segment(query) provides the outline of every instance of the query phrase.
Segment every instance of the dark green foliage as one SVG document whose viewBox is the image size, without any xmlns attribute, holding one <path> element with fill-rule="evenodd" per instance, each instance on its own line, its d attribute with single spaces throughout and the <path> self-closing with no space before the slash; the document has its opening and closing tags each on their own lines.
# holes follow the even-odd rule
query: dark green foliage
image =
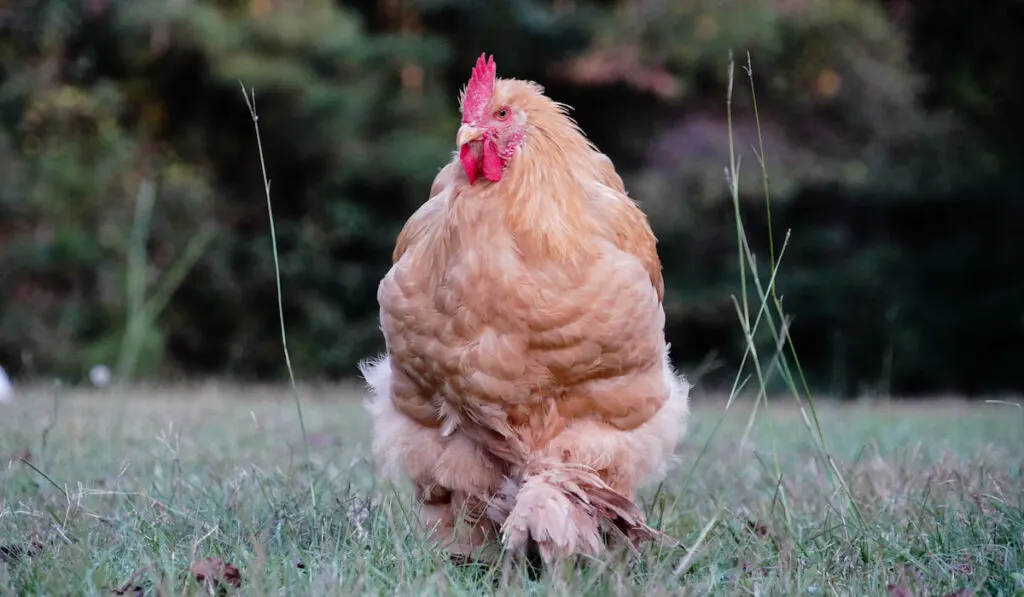
<svg viewBox="0 0 1024 597">
<path fill-rule="evenodd" d="M 375 295 L 396 235 L 454 149 L 458 91 L 479 52 L 494 52 L 502 75 L 536 79 L 557 99 L 572 105 L 583 129 L 614 161 L 655 224 L 665 267 L 669 339 L 686 370 L 713 352 L 733 370 L 745 347 L 729 295 L 736 292 L 735 232 L 722 173 L 729 157 L 724 105 L 730 48 L 742 65 L 752 55 L 773 198 L 775 248 L 792 228 L 779 282 L 804 366 L 820 388 L 838 392 L 992 391 L 1022 385 L 1004 344 L 1021 344 L 1024 288 L 1017 280 L 1024 256 L 1014 223 L 1021 220 L 1012 173 L 1020 93 L 1014 32 L 1002 15 L 1020 8 L 1011 1 L 962 13 L 953 3 L 745 0 L 712 3 L 539 0 L 296 1 L 292 0 L 134 0 L 0 3 L 0 357 L 0 364 L 23 375 L 56 374 L 78 379 L 95 362 L 118 366 L 123 375 L 221 374 L 272 379 L 283 374 L 271 247 L 257 147 L 238 81 L 254 90 L 276 217 L 291 358 L 301 378 L 351 376 L 357 360 L 382 348 Z M 743 155 L 742 196 L 758 200 L 764 189 L 752 145 L 758 144 L 746 73 L 738 67 L 733 95 L 737 151 Z M 759 262 L 769 269 L 765 214 L 756 200 L 743 213 Z M 764 337 L 766 359 L 774 339 Z"/>
</svg>

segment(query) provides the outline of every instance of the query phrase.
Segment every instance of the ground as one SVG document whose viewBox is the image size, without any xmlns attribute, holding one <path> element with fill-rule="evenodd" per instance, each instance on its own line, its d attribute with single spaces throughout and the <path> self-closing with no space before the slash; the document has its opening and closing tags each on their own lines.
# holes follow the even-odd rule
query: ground
<svg viewBox="0 0 1024 597">
<path fill-rule="evenodd" d="M 740 398 L 724 416 L 724 402 L 696 398 L 690 433 L 679 447 L 680 463 L 664 483 L 641 496 L 652 523 L 680 542 L 680 547 L 647 546 L 633 562 L 618 557 L 535 579 L 520 570 L 453 565 L 411 535 L 409 491 L 374 481 L 367 453 L 369 430 L 358 388 L 348 386 L 299 388 L 309 447 L 308 461 L 290 389 L 209 386 L 162 390 L 89 391 L 35 390 L 21 393 L 0 409 L 0 593 L 22 595 L 203 594 L 212 588 L 194 580 L 198 572 L 239 594 L 336 595 L 673 595 L 688 594 L 887 595 L 1024 595 L 1024 409 L 1008 404 L 955 401 L 842 405 L 818 400 L 817 411 L 833 467 L 825 457 L 808 410 L 809 425 L 790 397 L 771 401 L 768 415 L 760 411 L 746 446 L 740 444 L 753 402 Z"/>
</svg>

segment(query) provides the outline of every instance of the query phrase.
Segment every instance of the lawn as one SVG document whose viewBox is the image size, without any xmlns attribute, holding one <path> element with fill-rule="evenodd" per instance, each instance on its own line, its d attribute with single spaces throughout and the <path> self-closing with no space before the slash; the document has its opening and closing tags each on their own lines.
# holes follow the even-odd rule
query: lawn
<svg viewBox="0 0 1024 597">
<path fill-rule="evenodd" d="M 633 562 L 618 556 L 536 579 L 522 571 L 455 565 L 420 543 L 411 531 L 409 492 L 374 480 L 367 454 L 369 429 L 357 386 L 300 388 L 308 438 L 308 456 L 289 389 L 209 386 L 126 392 L 29 391 L 0 412 L 0 593 L 22 595 L 205 594 L 212 585 L 196 581 L 196 571 L 218 579 L 229 593 L 256 595 L 678 595 L 682 594 L 885 595 L 1024 595 L 1024 410 L 1011 405 L 959 402 L 817 405 L 833 468 L 791 398 L 772 400 L 769 413 L 760 412 L 746 446 L 740 444 L 753 402 L 739 399 L 716 431 L 725 403 L 707 400 L 695 404 L 689 434 L 679 447 L 680 463 L 663 485 L 646 490 L 641 497 L 653 523 L 680 542 L 680 547 L 647 546 Z M 841 472 L 848 489 L 834 479 L 834 469 Z"/>
</svg>

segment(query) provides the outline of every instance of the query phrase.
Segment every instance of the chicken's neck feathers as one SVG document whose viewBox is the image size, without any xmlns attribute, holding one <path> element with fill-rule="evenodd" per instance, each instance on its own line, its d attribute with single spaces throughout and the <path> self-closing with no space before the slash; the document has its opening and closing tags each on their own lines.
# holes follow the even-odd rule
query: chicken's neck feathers
<svg viewBox="0 0 1024 597">
<path fill-rule="evenodd" d="M 597 255 L 598 248 L 593 238 L 600 232 L 600 224 L 591 211 L 590 196 L 597 177 L 594 163 L 596 154 L 591 144 L 567 117 L 558 110 L 535 113 L 515 156 L 510 160 L 501 181 L 493 183 L 483 182 L 470 186 L 466 180 L 451 205 L 453 211 L 448 220 L 451 233 L 459 236 L 461 230 L 482 225 L 481 218 L 501 218 L 489 223 L 501 225 L 515 240 L 517 249 L 525 258 L 537 259 L 570 265 L 582 263 Z"/>
</svg>

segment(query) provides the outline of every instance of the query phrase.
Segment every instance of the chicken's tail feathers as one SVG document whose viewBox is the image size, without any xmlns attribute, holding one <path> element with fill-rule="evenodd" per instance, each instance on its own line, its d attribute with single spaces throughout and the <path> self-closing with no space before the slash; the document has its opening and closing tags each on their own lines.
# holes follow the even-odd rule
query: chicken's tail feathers
<svg viewBox="0 0 1024 597">
<path fill-rule="evenodd" d="M 573 554 L 598 556 L 606 549 L 605 533 L 620 534 L 633 551 L 643 542 L 654 539 L 671 541 L 664 534 L 649 526 L 641 509 L 631 500 L 607 485 L 593 469 L 560 463 L 542 471 L 527 475 L 522 483 L 505 483 L 500 491 L 496 505 L 489 513 L 492 517 L 501 519 L 503 544 L 510 553 L 524 553 L 533 542 L 547 565 Z"/>
</svg>

